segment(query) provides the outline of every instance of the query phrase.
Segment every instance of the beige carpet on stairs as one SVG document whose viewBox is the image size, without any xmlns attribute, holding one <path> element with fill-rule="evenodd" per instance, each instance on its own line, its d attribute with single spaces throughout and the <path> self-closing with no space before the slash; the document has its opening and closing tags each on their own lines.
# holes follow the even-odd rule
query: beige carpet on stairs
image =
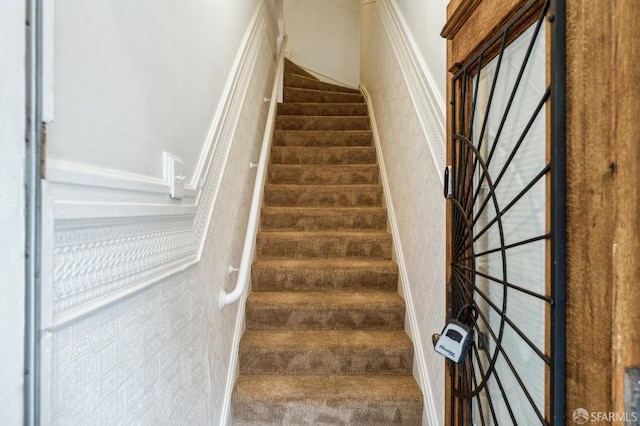
<svg viewBox="0 0 640 426">
<path fill-rule="evenodd" d="M 252 290 L 246 302 L 246 329 L 239 347 L 239 376 L 232 395 L 232 425 L 422 425 L 422 392 L 412 376 L 413 346 L 404 329 L 405 303 L 397 292 L 398 270 L 392 259 L 392 236 L 387 230 L 387 218 L 366 105 L 362 94 L 355 90 L 322 82 L 288 60 L 285 64 L 284 103 L 279 105 L 256 246 L 257 258 L 252 268 Z"/>
</svg>

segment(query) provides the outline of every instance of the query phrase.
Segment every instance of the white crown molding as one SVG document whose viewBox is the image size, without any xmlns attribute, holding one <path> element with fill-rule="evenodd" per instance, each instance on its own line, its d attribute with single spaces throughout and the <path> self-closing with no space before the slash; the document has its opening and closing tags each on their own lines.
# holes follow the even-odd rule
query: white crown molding
<svg viewBox="0 0 640 426">
<path fill-rule="evenodd" d="M 400 235 L 394 208 L 383 156 L 372 102 L 366 86 L 360 85 L 366 101 L 371 124 L 372 133 L 378 161 L 390 228 L 393 239 L 394 252 L 399 271 L 399 280 L 400 288 L 404 297 L 407 310 L 406 314 L 408 321 L 406 328 L 407 333 L 413 342 L 418 378 L 424 399 L 424 409 L 428 418 L 427 425 L 438 425 L 437 411 L 435 406 L 433 392 L 426 366 L 426 362 L 415 307 L 413 301 L 410 281 L 404 257 Z"/>
<path fill-rule="evenodd" d="M 129 191 L 138 193 L 161 194 L 164 199 L 169 192 L 169 185 L 164 179 L 112 169 L 75 161 L 60 159 L 53 157 L 47 157 L 45 175 L 48 182 L 63 185 L 82 187 L 86 190 L 114 189 L 120 192 Z M 191 185 L 185 185 L 185 198 L 195 198 L 198 190 Z"/>
<path fill-rule="evenodd" d="M 434 79 L 424 61 L 408 28 L 394 0 L 378 0 L 378 10 L 382 21 L 401 69 L 423 131 L 426 137 L 433 160 L 438 172 L 440 183 L 444 186 L 443 175 L 446 158 L 445 103 L 435 86 Z"/>
<path fill-rule="evenodd" d="M 191 185 L 187 185 L 184 198 L 178 201 L 169 199 L 168 184 L 161 179 L 57 159 L 49 159 L 43 184 L 43 207 L 42 328 L 47 332 L 66 326 L 191 266 L 200 261 L 207 232 L 242 108 L 262 42 L 267 33 L 263 20 L 264 5 L 259 1 L 231 71 L 220 107 L 214 117 Z"/>
</svg>

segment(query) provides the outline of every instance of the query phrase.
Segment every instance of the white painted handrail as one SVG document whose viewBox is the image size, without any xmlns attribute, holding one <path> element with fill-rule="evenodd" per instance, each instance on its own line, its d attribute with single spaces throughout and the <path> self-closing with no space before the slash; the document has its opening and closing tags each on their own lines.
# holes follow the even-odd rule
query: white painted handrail
<svg viewBox="0 0 640 426">
<path fill-rule="evenodd" d="M 236 302 L 242 295 L 245 291 L 252 261 L 259 218 L 259 214 L 261 206 L 268 159 L 270 151 L 277 109 L 277 97 L 284 71 L 284 52 L 287 41 L 287 37 L 285 34 L 283 43 L 279 53 L 276 71 L 262 144 L 253 194 L 247 227 L 242 255 L 235 288 L 232 292 L 228 293 L 222 289 L 219 304 L 221 310 L 227 305 Z"/>
</svg>

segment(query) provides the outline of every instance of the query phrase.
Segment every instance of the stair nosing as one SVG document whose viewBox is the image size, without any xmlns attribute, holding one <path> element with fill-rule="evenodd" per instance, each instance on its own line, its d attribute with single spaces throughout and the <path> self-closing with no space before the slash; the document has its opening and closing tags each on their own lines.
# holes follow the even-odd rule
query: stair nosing
<svg viewBox="0 0 640 426">
<path fill-rule="evenodd" d="M 364 400 L 372 400 L 378 403 L 388 402 L 392 404 L 396 404 L 401 401 L 414 402 L 422 405 L 422 394 L 414 378 L 410 376 L 372 374 L 364 375 L 332 374 L 283 375 L 240 375 L 238 392 L 234 391 L 232 397 L 234 401 L 245 400 L 244 395 L 239 395 L 241 389 L 258 381 L 270 382 L 270 386 L 266 386 L 263 392 L 250 396 L 259 400 L 278 402 L 287 400 L 291 396 L 277 390 L 279 386 L 284 386 L 295 393 L 297 402 L 306 402 L 310 401 L 325 405 L 330 401 L 335 401 L 339 403 L 346 403 Z M 338 395 L 321 392 L 325 389 L 317 388 L 317 383 L 333 383 L 343 392 Z M 388 394 L 374 392 L 379 389 L 389 389 L 391 384 L 395 391 Z M 402 392 L 398 392 L 397 385 L 401 383 L 408 385 Z M 371 386 L 379 382 L 384 382 L 385 386 Z M 278 386 L 273 386 L 274 382 Z"/>
<path fill-rule="evenodd" d="M 338 93 L 348 93 L 361 94 L 360 90 L 340 84 L 324 81 L 314 77 L 310 77 L 299 74 L 288 72 L 284 72 L 285 76 L 287 75 L 294 76 L 301 78 L 305 80 L 309 83 L 319 83 L 323 85 L 334 87 L 341 90 L 337 90 Z M 285 83 L 284 87 L 295 88 L 307 88 L 298 86 L 295 81 L 293 82 L 289 81 Z"/>
<path fill-rule="evenodd" d="M 289 132 L 306 132 L 329 133 L 350 133 L 354 134 L 359 133 L 372 133 L 372 130 L 370 129 L 338 130 L 308 130 L 286 129 L 274 129 L 274 132 L 280 132 L 284 133 Z"/>
<path fill-rule="evenodd" d="M 306 88 L 300 87 L 284 86 L 285 89 L 303 90 L 306 91 L 322 93 L 334 94 L 345 95 L 360 96 L 364 96 L 361 91 L 356 93 L 354 92 L 338 92 L 325 90 L 315 89 Z M 296 103 L 294 102 L 285 102 L 288 103 Z"/>
<path fill-rule="evenodd" d="M 302 211 L 306 210 L 315 211 L 321 210 L 325 212 L 332 211 L 330 210 L 347 213 L 363 210 L 386 212 L 386 207 L 382 206 L 373 206 L 351 207 L 337 207 L 329 206 L 325 207 L 321 206 L 290 206 L 263 206 L 262 208 L 263 212 L 266 209 L 273 210 Z"/>
<path fill-rule="evenodd" d="M 374 347 L 387 349 L 391 347 L 400 352 L 413 351 L 412 341 L 403 329 L 393 330 L 364 330 L 350 329 L 342 330 L 302 329 L 257 329 L 246 329 L 239 345 L 245 348 L 251 347 L 255 348 L 262 347 L 274 350 L 311 348 L 320 351 L 325 351 L 331 348 L 344 348 L 367 349 Z M 321 337 L 322 343 L 313 342 L 310 338 Z M 260 342 L 256 339 L 265 339 Z"/>
<path fill-rule="evenodd" d="M 327 150 L 360 150 L 375 151 L 375 146 L 313 146 L 279 145 L 273 145 L 271 149 L 288 149 L 295 150 L 299 149 L 312 150 L 322 151 Z"/>
<path fill-rule="evenodd" d="M 325 186 L 334 189 L 338 187 L 361 187 L 360 189 L 364 189 L 363 187 L 372 187 L 369 189 L 377 189 L 382 187 L 382 183 L 369 183 L 339 184 L 301 184 L 281 183 L 277 183 L 267 182 L 264 186 L 277 187 L 281 187 L 284 189 L 289 186 L 292 187 L 312 187 L 317 188 Z"/>
<path fill-rule="evenodd" d="M 366 119 L 368 122 L 370 117 L 361 115 L 318 115 L 296 114 L 288 114 L 284 115 L 280 115 L 276 118 L 308 118 L 310 117 L 320 119 L 331 119 L 342 118 L 346 120 L 357 119 Z M 353 130 L 359 130 L 358 128 Z"/>
<path fill-rule="evenodd" d="M 340 236 L 347 237 L 361 234 L 364 235 L 378 234 L 383 235 L 386 237 L 390 237 L 391 235 L 389 231 L 383 230 L 356 230 L 352 231 L 348 230 L 342 230 L 336 231 L 332 230 L 310 231 L 262 231 L 262 230 L 258 232 L 258 236 L 263 233 L 272 236 L 276 234 L 288 235 L 289 234 L 300 237 L 325 236 Z"/>
<path fill-rule="evenodd" d="M 309 164 L 287 163 L 271 163 L 270 166 L 283 167 L 303 168 L 305 167 L 314 168 L 321 167 L 325 168 L 332 167 L 347 167 L 374 168 L 378 167 L 378 163 L 353 164 Z"/>
<path fill-rule="evenodd" d="M 327 106 L 334 105 L 339 106 L 358 105 L 358 106 L 362 105 L 366 105 L 366 102 L 346 102 L 342 103 L 330 102 L 301 102 L 294 101 L 290 102 L 286 102 L 282 104 L 293 105 L 320 105 Z"/>
<path fill-rule="evenodd" d="M 394 290 L 375 290 L 367 291 L 353 290 L 349 291 L 341 290 L 319 291 L 288 291 L 284 290 L 276 291 L 272 290 L 268 291 L 252 291 L 247 298 L 247 306 L 253 306 L 266 309 L 290 309 L 311 306 L 312 311 L 327 309 L 330 307 L 340 307 L 341 309 L 366 307 L 366 304 L 372 304 L 374 308 L 380 308 L 380 305 L 384 305 L 394 309 L 398 307 L 405 308 L 406 302 L 395 288 Z M 337 299 L 337 303 L 324 304 L 328 299 L 332 302 Z"/>
</svg>

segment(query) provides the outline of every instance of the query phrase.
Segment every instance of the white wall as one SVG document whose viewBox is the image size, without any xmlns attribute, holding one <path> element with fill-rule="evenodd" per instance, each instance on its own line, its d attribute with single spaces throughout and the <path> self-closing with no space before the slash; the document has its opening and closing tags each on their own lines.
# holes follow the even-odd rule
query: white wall
<svg viewBox="0 0 640 426">
<path fill-rule="evenodd" d="M 416 353 L 414 373 L 425 397 L 424 425 L 444 424 L 444 359 L 433 350 L 431 335 L 441 330 L 445 320 L 445 201 L 442 194 L 441 172 L 444 165 L 444 110 L 433 96 L 437 92 L 424 77 L 424 70 L 417 67 L 411 46 L 407 41 L 407 28 L 403 26 L 393 3 L 387 0 L 365 1 L 361 4 L 361 83 L 371 102 L 384 166 L 383 171 L 388 182 L 388 205 L 397 258 L 400 269 L 400 288 L 407 302 L 407 330 L 415 345 Z"/>
<path fill-rule="evenodd" d="M 25 3 L 20 1 L 4 2 L 0 2 L 0 89 L 0 180 L 2 184 L 0 191 L 0 269 L 2 273 L 0 285 L 0 417 L 4 426 L 22 425 L 22 406 L 24 327 L 24 302 L 25 292 L 24 269 L 25 227 L 24 214 L 25 197 L 24 188 L 25 155 Z"/>
<path fill-rule="evenodd" d="M 289 57 L 292 61 L 314 73 L 322 80 L 334 82 L 356 88 L 359 83 L 359 9 L 358 0 L 284 0 L 284 12 L 286 31 L 289 36 L 288 47 Z"/>
<path fill-rule="evenodd" d="M 446 99 L 446 40 L 439 35 L 446 22 L 446 7 L 450 0 L 393 0 L 396 4 L 399 11 L 406 25 L 407 30 L 431 75 L 442 99 Z"/>
<path fill-rule="evenodd" d="M 240 324 L 238 304 L 220 311 L 217 305 L 220 292 L 234 285 L 227 273 L 229 264 L 239 264 L 255 173 L 248 163 L 257 160 L 268 107 L 262 100 L 270 95 L 275 69 L 274 47 L 277 24 L 260 1 L 225 4 L 218 2 L 162 2 L 145 11 L 138 4 L 108 2 L 65 4 L 56 9 L 55 92 L 55 120 L 50 126 L 50 148 L 44 187 L 43 263 L 42 424 L 218 424 L 225 416 L 225 398 L 233 359 L 232 344 Z M 180 200 L 171 200 L 156 167 L 165 148 L 183 157 L 196 185 Z M 111 53 L 108 59 L 87 50 L 101 43 Z M 73 28 L 61 28 L 73 22 L 85 33 L 72 36 Z M 181 135 L 180 143 L 171 140 L 171 135 Z M 80 72 L 64 64 L 77 64 Z M 126 148 L 128 156 L 117 153 Z"/>
<path fill-rule="evenodd" d="M 69 0 L 55 3 L 54 44 L 54 122 L 49 126 L 47 155 L 51 157 L 162 178 L 162 150 L 173 153 L 185 159 L 188 180 L 192 178 L 213 116 L 218 110 L 232 64 L 258 0 L 238 2 L 191 0 L 186 1 L 164 0 L 150 2 Z"/>
</svg>

